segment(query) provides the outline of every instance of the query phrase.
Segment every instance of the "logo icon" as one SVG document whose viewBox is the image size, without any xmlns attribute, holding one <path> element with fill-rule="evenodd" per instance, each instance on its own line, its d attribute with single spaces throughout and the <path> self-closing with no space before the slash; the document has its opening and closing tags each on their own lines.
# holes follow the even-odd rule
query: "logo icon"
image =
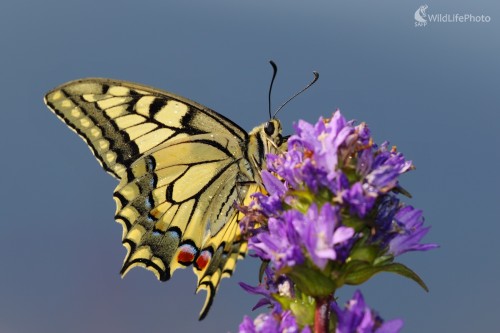
<svg viewBox="0 0 500 333">
<path fill-rule="evenodd" d="M 427 17 L 426 10 L 428 9 L 428 5 L 427 4 L 419 7 L 416 11 L 414 15 L 415 21 L 415 27 L 425 27 L 427 24 Z"/>
<path fill-rule="evenodd" d="M 426 4 L 421 6 L 414 12 L 415 27 L 425 27 L 429 23 L 447 23 L 451 24 L 456 23 L 488 23 L 491 21 L 491 17 L 488 15 L 480 15 L 469 13 L 433 13 L 427 14 L 426 11 L 429 6 Z"/>
</svg>

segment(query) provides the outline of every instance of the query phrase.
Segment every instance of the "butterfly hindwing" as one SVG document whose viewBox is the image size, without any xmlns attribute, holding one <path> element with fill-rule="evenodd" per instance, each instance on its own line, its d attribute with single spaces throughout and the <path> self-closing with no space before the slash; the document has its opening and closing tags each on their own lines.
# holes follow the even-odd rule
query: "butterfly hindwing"
<svg viewBox="0 0 500 333">
<path fill-rule="evenodd" d="M 120 180 L 114 195 L 117 206 L 116 219 L 123 227 L 123 243 L 128 251 L 122 270 L 122 275 L 135 266 L 143 266 L 150 270 L 162 281 L 168 280 L 176 269 L 192 265 L 198 280 L 198 290 L 207 290 L 207 297 L 200 318 L 205 316 L 211 304 L 221 278 L 232 275 L 237 259 L 243 257 L 246 252 L 246 243 L 239 239 L 238 222 L 241 217 L 235 208 L 234 203 L 241 203 L 258 189 L 255 184 L 255 173 L 248 159 L 248 134 L 230 120 L 199 104 L 179 96 L 150 87 L 122 81 L 103 79 L 84 79 L 67 83 L 48 93 L 45 98 L 46 103 L 55 114 L 84 139 L 104 169 Z"/>
<path fill-rule="evenodd" d="M 228 219 L 237 214 L 232 203 L 241 201 L 246 192 L 246 186 L 236 185 L 248 181 L 239 175 L 237 158 L 227 151 L 218 149 L 202 139 L 206 135 L 198 135 L 188 138 L 169 141 L 150 154 L 136 161 L 129 169 L 128 178 L 123 178 L 115 193 L 117 208 L 116 218 L 124 227 L 124 244 L 132 249 L 124 265 L 124 272 L 136 264 L 142 265 L 146 259 L 152 261 L 150 256 L 172 246 L 170 242 L 178 242 L 177 247 L 181 249 L 175 258 L 173 250 L 156 257 L 162 261 L 162 268 L 159 273 L 162 280 L 166 280 L 176 268 L 192 264 L 199 248 L 208 243 L 209 239 L 218 234 Z M 193 252 L 193 258 L 189 261 L 189 251 Z M 185 157 L 180 160 L 179 155 Z"/>
</svg>

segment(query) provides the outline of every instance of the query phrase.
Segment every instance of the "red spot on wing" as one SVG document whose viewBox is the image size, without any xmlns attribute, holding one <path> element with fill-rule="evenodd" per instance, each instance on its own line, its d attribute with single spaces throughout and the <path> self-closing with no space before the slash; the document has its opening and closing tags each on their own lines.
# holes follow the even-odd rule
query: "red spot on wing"
<svg viewBox="0 0 500 333">
<path fill-rule="evenodd" d="M 205 250 L 201 252 L 201 253 L 196 260 L 196 267 L 201 270 L 202 270 L 206 267 L 209 262 L 211 258 L 211 254 L 209 251 Z"/>
<path fill-rule="evenodd" d="M 197 252 L 197 250 L 194 246 L 187 244 L 183 245 L 179 247 L 179 252 L 177 258 L 178 262 L 182 264 L 189 265 L 193 262 Z"/>
</svg>

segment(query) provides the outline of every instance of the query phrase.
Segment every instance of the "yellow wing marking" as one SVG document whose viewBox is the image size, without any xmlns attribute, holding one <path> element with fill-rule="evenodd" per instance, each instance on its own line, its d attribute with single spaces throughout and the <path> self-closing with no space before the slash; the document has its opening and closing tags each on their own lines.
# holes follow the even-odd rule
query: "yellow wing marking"
<svg viewBox="0 0 500 333">
<path fill-rule="evenodd" d="M 127 128 L 125 131 L 131 140 L 135 140 L 144 135 L 151 132 L 155 129 L 158 128 L 158 125 L 150 123 L 146 123 Z"/>
<path fill-rule="evenodd" d="M 116 124 L 119 128 L 120 129 L 124 129 L 137 125 L 146 121 L 146 118 L 139 115 L 133 114 L 129 114 L 131 115 L 127 115 L 121 116 L 115 119 Z"/>
<path fill-rule="evenodd" d="M 108 89 L 108 94 L 115 96 L 122 96 L 126 97 L 130 96 L 131 92 L 132 91 L 128 88 L 120 86 L 113 86 Z"/>
<path fill-rule="evenodd" d="M 135 111 L 139 114 L 143 115 L 144 116 L 149 116 L 151 104 L 156 100 L 156 96 L 144 96 L 139 99 L 135 105 Z"/>
<path fill-rule="evenodd" d="M 96 102 L 98 107 L 103 110 L 104 110 L 117 106 L 127 104 L 132 101 L 132 97 L 128 96 L 129 97 L 115 97 L 105 98 L 101 99 Z"/>
<path fill-rule="evenodd" d="M 110 118 L 115 118 L 128 114 L 127 107 L 127 106 L 125 103 L 124 105 L 120 105 L 105 109 L 105 114 Z"/>
<path fill-rule="evenodd" d="M 174 131 L 167 128 L 160 128 L 160 129 L 152 131 L 148 133 L 138 137 L 135 141 L 139 148 L 139 153 L 145 153 L 150 150 L 156 147 L 163 142 L 166 138 L 170 137 L 176 133 Z"/>
<path fill-rule="evenodd" d="M 172 127 L 178 128 L 182 128 L 182 125 L 179 120 L 186 114 L 189 110 L 188 106 L 184 104 L 177 101 L 170 100 L 162 109 L 155 114 L 154 119 L 162 123 Z"/>
</svg>

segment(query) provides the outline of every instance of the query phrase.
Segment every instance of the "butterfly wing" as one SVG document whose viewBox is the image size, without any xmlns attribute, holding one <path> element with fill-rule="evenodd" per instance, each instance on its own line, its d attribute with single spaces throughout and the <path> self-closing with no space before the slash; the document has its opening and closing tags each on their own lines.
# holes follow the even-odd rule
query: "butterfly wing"
<svg viewBox="0 0 500 333">
<path fill-rule="evenodd" d="M 230 275 L 235 268 L 236 260 L 246 254 L 246 244 L 239 239 L 238 215 L 233 202 L 242 203 L 256 187 L 249 190 L 249 184 L 255 180 L 252 169 L 245 157 L 248 134 L 230 120 L 195 102 L 151 87 L 115 80 L 93 78 L 69 82 L 48 93 L 45 98 L 46 103 L 52 111 L 84 140 L 105 170 L 121 181 L 113 195 L 117 204 L 116 219 L 123 227 L 123 244 L 128 250 L 122 270 L 122 275 L 135 266 L 142 266 L 152 271 L 162 281 L 168 280 L 176 269 L 192 265 L 198 280 L 198 290 L 207 290 L 207 297 L 200 318 L 205 316 L 211 304 L 221 278 Z"/>
<path fill-rule="evenodd" d="M 66 83 L 50 92 L 45 96 L 45 102 L 53 112 L 85 141 L 105 170 L 120 180 L 125 169 L 146 152 L 158 146 L 163 142 L 179 136 L 186 136 L 204 133 L 217 133 L 224 136 L 232 137 L 239 142 L 244 142 L 247 138 L 248 134 L 232 121 L 198 103 L 191 101 L 180 96 L 147 86 L 123 81 L 97 78 L 90 78 Z"/>
<path fill-rule="evenodd" d="M 239 148 L 227 149 L 223 146 L 214 145 L 214 141 L 208 141 L 207 135 L 197 135 L 164 143 L 156 150 L 134 162 L 129 169 L 128 178 L 123 178 L 116 190 L 114 196 L 117 206 L 116 220 L 124 226 L 123 244 L 129 249 L 121 274 L 126 274 L 133 266 L 142 266 L 154 272 L 160 280 L 167 281 L 176 269 L 192 265 L 194 271 L 198 277 L 198 290 L 207 289 L 207 298 L 200 318 L 205 316 L 210 306 L 221 278 L 232 273 L 238 257 L 242 257 L 246 251 L 246 244 L 239 239 L 238 215 L 233 202 L 242 202 L 250 192 L 245 184 L 250 180 L 239 172 L 239 161 L 230 151 L 237 152 Z"/>
</svg>

